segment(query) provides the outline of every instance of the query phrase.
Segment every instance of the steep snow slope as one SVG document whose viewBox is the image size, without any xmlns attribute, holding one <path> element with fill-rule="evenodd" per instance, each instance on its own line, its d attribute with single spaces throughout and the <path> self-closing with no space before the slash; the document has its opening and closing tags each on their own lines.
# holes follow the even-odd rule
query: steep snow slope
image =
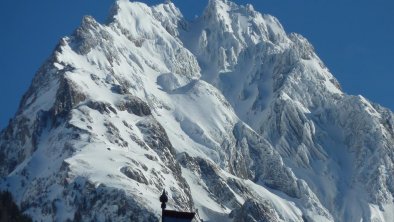
<svg viewBox="0 0 394 222">
<path fill-rule="evenodd" d="M 72 36 L 63 38 L 50 58 L 41 68 L 21 102 L 18 113 L 1 135 L 0 187 L 12 191 L 23 211 L 42 221 L 109 221 L 159 221 L 160 209 L 159 196 L 164 187 L 170 194 L 169 208 L 190 211 L 198 209 L 199 215 L 205 221 L 358 221 L 390 221 L 394 217 L 389 213 L 393 206 L 393 113 L 360 97 L 348 96 L 342 93 L 337 82 L 313 51 L 313 47 L 300 35 L 286 33 L 274 17 L 256 12 L 252 6 L 240 6 L 225 0 L 211 0 L 201 18 L 193 22 L 186 22 L 177 8 L 171 2 L 150 7 L 142 3 L 119 0 L 114 6 L 107 24 L 99 24 L 91 17 L 85 17 L 81 25 Z"/>
</svg>

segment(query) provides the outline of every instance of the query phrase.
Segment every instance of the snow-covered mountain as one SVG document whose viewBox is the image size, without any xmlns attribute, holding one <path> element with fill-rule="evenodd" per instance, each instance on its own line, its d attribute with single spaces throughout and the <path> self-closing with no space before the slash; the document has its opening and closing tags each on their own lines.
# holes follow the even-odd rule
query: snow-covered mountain
<svg viewBox="0 0 394 222">
<path fill-rule="evenodd" d="M 198 211 L 199 218 L 209 221 L 394 221 L 394 116 L 391 111 L 369 101 L 361 96 L 350 96 L 341 91 L 339 84 L 315 53 L 312 45 L 299 34 L 287 34 L 276 18 L 256 12 L 251 5 L 240 6 L 226 0 L 210 0 L 202 16 L 192 22 L 186 21 L 174 4 L 170 2 L 150 7 L 143 3 L 117 0 L 106 24 L 100 24 L 87 15 L 72 36 L 63 38 L 47 61 L 40 69 L 22 100 L 17 114 L 1 133 L 0 146 L 0 189 L 11 191 L 23 211 L 39 221 L 158 221 L 161 211 L 158 199 L 164 187 L 170 194 L 169 208 L 184 211 Z"/>
</svg>

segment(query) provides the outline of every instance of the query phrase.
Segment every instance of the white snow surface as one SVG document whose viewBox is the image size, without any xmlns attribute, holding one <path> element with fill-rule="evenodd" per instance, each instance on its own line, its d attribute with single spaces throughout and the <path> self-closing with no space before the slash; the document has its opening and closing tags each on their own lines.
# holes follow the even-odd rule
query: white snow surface
<svg viewBox="0 0 394 222">
<path fill-rule="evenodd" d="M 18 113 L 7 128 L 0 133 L 0 156 L 4 160 L 0 165 L 0 189 L 11 191 L 22 210 L 38 221 L 63 221 L 79 219 L 83 221 L 157 221 L 161 212 L 158 198 L 164 188 L 170 197 L 168 208 L 185 211 L 198 211 L 198 216 L 206 221 L 394 221 L 394 117 L 391 111 L 369 101 L 364 97 L 347 95 L 341 91 L 339 84 L 315 53 L 311 44 L 299 34 L 287 34 L 275 17 L 256 12 L 251 5 L 241 6 L 226 0 L 210 0 L 202 16 L 191 22 L 185 20 L 177 7 L 170 2 L 150 7 L 143 3 L 118 0 L 113 7 L 107 24 L 100 24 L 89 16 L 84 18 L 81 25 L 72 36 L 63 38 L 51 56 L 36 75 L 29 90 L 23 98 Z"/>
</svg>

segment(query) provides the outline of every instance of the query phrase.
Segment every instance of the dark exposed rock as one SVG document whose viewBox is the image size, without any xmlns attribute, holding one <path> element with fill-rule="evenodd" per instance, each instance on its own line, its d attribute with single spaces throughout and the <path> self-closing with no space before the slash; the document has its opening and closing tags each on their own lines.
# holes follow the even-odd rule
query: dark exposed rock
<svg viewBox="0 0 394 222">
<path fill-rule="evenodd" d="M 97 30 L 98 26 L 98 24 L 94 19 L 93 17 L 89 16 L 85 16 L 82 21 L 82 23 L 80 27 L 75 31 L 74 35 L 76 39 L 78 44 L 76 46 L 77 51 L 81 54 L 87 54 L 93 47 L 98 45 L 99 43 L 99 39 L 98 41 L 97 36 L 93 36 L 92 33 L 93 30 Z"/>
<path fill-rule="evenodd" d="M 100 47 L 102 48 L 106 58 L 110 64 L 118 63 L 119 59 L 119 53 L 111 44 L 114 40 L 110 33 L 105 29 L 101 28 L 99 23 L 97 23 L 93 17 L 89 16 L 85 16 L 82 21 L 81 25 L 73 34 L 73 42 L 72 46 L 74 50 L 78 53 L 82 55 L 86 55 L 93 49 L 96 47 Z"/>
<path fill-rule="evenodd" d="M 52 116 L 58 118 L 66 117 L 72 109 L 73 108 L 82 101 L 83 101 L 87 98 L 86 97 L 75 83 L 65 77 L 63 79 L 62 77 L 56 96 L 56 100 L 54 105 L 52 108 Z"/>
<path fill-rule="evenodd" d="M 128 146 L 128 142 L 123 139 L 120 134 L 119 130 L 115 125 L 110 122 L 105 122 L 104 125 L 107 128 L 106 135 L 108 139 L 111 143 L 116 144 L 122 147 L 126 147 Z"/>
<path fill-rule="evenodd" d="M 170 169 L 179 186 L 185 194 L 182 194 L 177 192 L 173 193 L 177 196 L 174 200 L 178 206 L 182 206 L 185 208 L 182 210 L 187 210 L 191 211 L 193 208 L 193 204 L 191 195 L 190 188 L 186 181 L 182 176 L 181 168 L 179 164 L 175 158 L 175 151 L 163 127 L 154 118 L 149 118 L 144 120 L 140 121 L 136 124 L 139 129 L 144 136 L 144 140 L 147 145 L 156 152 L 162 161 L 168 169 Z"/>
<path fill-rule="evenodd" d="M 154 156 L 147 154 L 145 154 L 145 157 L 149 159 L 149 160 L 156 161 L 157 161 L 157 158 Z"/>
<path fill-rule="evenodd" d="M 29 119 L 23 116 L 19 116 L 14 119 L 10 120 L 9 125 L 2 131 L 1 136 L 2 134 L 2 139 L 7 140 L 16 140 L 23 144 L 30 138 L 31 134 L 29 127 L 30 121 Z"/>
<path fill-rule="evenodd" d="M 254 173 L 250 167 L 252 160 L 250 157 L 250 152 L 249 147 L 245 145 L 241 138 L 241 141 L 237 140 L 235 146 L 233 145 L 235 144 L 227 145 L 227 149 L 229 153 L 228 158 L 229 171 L 233 174 L 241 178 L 246 179 L 253 179 Z"/>
<path fill-rule="evenodd" d="M 124 174 L 129 178 L 134 180 L 140 183 L 142 183 L 148 185 L 149 183 L 148 181 L 142 172 L 138 169 L 134 169 L 131 167 L 127 166 L 120 168 L 120 171 Z"/>
<path fill-rule="evenodd" d="M 122 100 L 116 105 L 118 109 L 122 111 L 127 110 L 129 113 L 134 114 L 140 116 L 146 116 L 151 115 L 151 111 L 149 106 L 143 101 L 137 97 L 129 95 L 127 96 L 125 96 L 123 100 Z"/>
<path fill-rule="evenodd" d="M 111 134 L 112 135 L 119 135 L 119 129 L 114 125 L 110 122 L 107 122 L 103 124 L 105 125 L 107 129 L 107 133 Z"/>
<path fill-rule="evenodd" d="M 32 121 L 24 116 L 20 115 L 16 117 L 11 121 L 6 129 L 2 131 L 1 135 L 2 139 L 0 145 L 0 149 L 3 156 L 0 162 L 0 176 L 5 175 L 9 173 L 14 170 L 17 165 L 22 162 L 34 152 L 37 148 L 37 142 L 43 130 L 47 126 L 47 121 L 51 117 L 48 111 L 38 111 L 36 119 Z"/>
<path fill-rule="evenodd" d="M 230 216 L 234 218 L 233 222 L 277 222 L 281 221 L 278 216 L 274 209 L 272 208 L 270 203 L 267 201 L 258 202 L 251 199 L 247 199 L 249 200 L 246 200 L 242 207 L 236 210 L 232 211 Z"/>
<path fill-rule="evenodd" d="M 100 79 L 97 75 L 93 74 L 90 74 L 90 78 L 97 84 L 98 84 Z"/>
<path fill-rule="evenodd" d="M 234 194 L 231 190 L 227 185 L 225 180 L 219 176 L 219 173 L 217 167 L 211 163 L 206 160 L 201 158 L 197 158 L 197 162 L 200 168 L 201 173 L 201 177 L 207 186 L 207 187 L 212 194 L 216 197 L 214 198 L 218 200 L 218 202 L 231 208 L 234 208 L 239 207 L 239 203 L 238 203 Z"/>
<path fill-rule="evenodd" d="M 338 89 L 342 91 L 342 88 L 339 82 L 337 82 L 339 81 L 334 78 L 331 78 L 329 81 Z"/>
<path fill-rule="evenodd" d="M 131 133 L 130 135 L 130 139 L 136 143 L 141 147 L 145 149 L 145 150 L 149 150 L 148 146 L 146 145 L 144 141 L 140 140 L 135 134 Z"/>
<path fill-rule="evenodd" d="M 14 201 L 11 193 L 7 191 L 4 191 L 0 192 L 0 222 L 31 222 L 32 220 L 31 218 L 23 214 L 22 213 L 17 206 Z"/>
<path fill-rule="evenodd" d="M 90 100 L 85 104 L 90 108 L 98 111 L 102 114 L 110 114 L 108 113 L 112 112 L 116 114 L 117 114 L 116 108 L 115 110 L 111 105 L 111 104 L 104 102 L 94 101 Z"/>
<path fill-rule="evenodd" d="M 122 85 L 114 85 L 111 87 L 111 91 L 114 93 L 123 95 L 128 94 L 129 94 L 129 92 L 127 88 Z"/>
<path fill-rule="evenodd" d="M 230 208 L 237 208 L 241 206 L 237 201 L 234 194 L 226 183 L 225 179 L 223 179 L 220 175 L 219 169 L 215 165 L 208 161 L 202 158 L 198 157 L 190 157 L 187 153 L 183 153 L 178 156 L 178 160 L 182 166 L 191 170 L 202 179 L 207 186 L 206 187 L 212 196 L 212 198 L 216 200 L 220 203 Z"/>
<path fill-rule="evenodd" d="M 20 102 L 16 115 L 18 116 L 24 112 L 29 106 L 35 102 L 38 96 L 42 90 L 49 90 L 53 82 L 54 81 L 58 82 L 59 76 L 63 76 L 65 72 L 72 71 L 74 68 L 68 65 L 64 66 L 63 70 L 60 70 L 56 67 L 54 65 L 55 62 L 62 64 L 62 62 L 58 61 L 56 54 L 61 51 L 61 47 L 56 47 L 56 49 L 49 58 L 39 69 L 37 73 L 36 73 L 28 90 L 23 96 Z"/>
<path fill-rule="evenodd" d="M 40 137 L 43 131 L 48 125 L 48 124 L 52 117 L 50 112 L 48 111 L 42 111 L 42 110 L 37 113 L 36 121 L 34 123 L 34 129 L 32 137 L 33 152 L 34 151 L 37 149 L 39 137 Z"/>
<path fill-rule="evenodd" d="M 170 141 L 164 129 L 160 124 L 160 123 L 153 119 L 149 119 L 145 120 L 139 121 L 136 125 L 144 135 L 144 139 L 147 144 L 157 153 L 158 153 L 160 157 L 163 157 L 170 158 L 170 155 L 175 155 L 175 150 L 174 150 Z"/>
<path fill-rule="evenodd" d="M 238 194 L 242 196 L 253 196 L 253 195 L 245 185 L 238 180 L 237 180 L 233 178 L 228 178 L 226 182 L 229 187 Z"/>
<path fill-rule="evenodd" d="M 262 183 L 272 188 L 281 190 L 291 197 L 300 197 L 300 189 L 298 186 L 297 180 L 292 172 L 284 164 L 279 154 L 271 147 L 269 143 L 256 133 L 248 128 L 242 123 L 240 123 L 235 126 L 233 133 L 237 141 L 237 147 L 242 150 L 246 147 L 249 151 L 248 159 L 249 167 L 254 173 L 254 178 L 251 180 Z"/>
<path fill-rule="evenodd" d="M 199 166 L 194 158 L 188 155 L 188 154 L 184 152 L 177 155 L 177 159 L 180 165 L 185 168 L 189 169 L 193 172 L 198 175 L 202 174 L 201 173 Z"/>
</svg>

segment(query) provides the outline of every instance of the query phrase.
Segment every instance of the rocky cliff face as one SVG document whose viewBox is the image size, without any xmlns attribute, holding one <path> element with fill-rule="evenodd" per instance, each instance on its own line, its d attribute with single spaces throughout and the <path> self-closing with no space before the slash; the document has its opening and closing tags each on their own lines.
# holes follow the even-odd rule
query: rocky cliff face
<svg viewBox="0 0 394 222">
<path fill-rule="evenodd" d="M 10 190 L 23 211 L 37 220 L 48 221 L 130 221 L 158 221 L 160 213 L 158 198 L 164 187 L 170 194 L 169 208 L 186 211 L 198 211 L 200 218 L 209 221 L 392 221 L 394 182 L 394 120 L 392 112 L 359 96 L 350 96 L 343 93 L 338 83 L 315 53 L 310 43 L 300 35 L 286 33 L 276 18 L 256 12 L 251 5 L 241 6 L 225 0 L 211 0 L 200 18 L 192 22 L 186 21 L 172 2 L 150 7 L 142 3 L 120 0 L 115 3 L 107 24 L 99 24 L 91 17 L 85 17 L 81 25 L 72 36 L 63 38 L 53 53 L 36 75 L 29 90 L 23 97 L 17 114 L 1 133 L 0 148 L 0 188 Z"/>
</svg>

